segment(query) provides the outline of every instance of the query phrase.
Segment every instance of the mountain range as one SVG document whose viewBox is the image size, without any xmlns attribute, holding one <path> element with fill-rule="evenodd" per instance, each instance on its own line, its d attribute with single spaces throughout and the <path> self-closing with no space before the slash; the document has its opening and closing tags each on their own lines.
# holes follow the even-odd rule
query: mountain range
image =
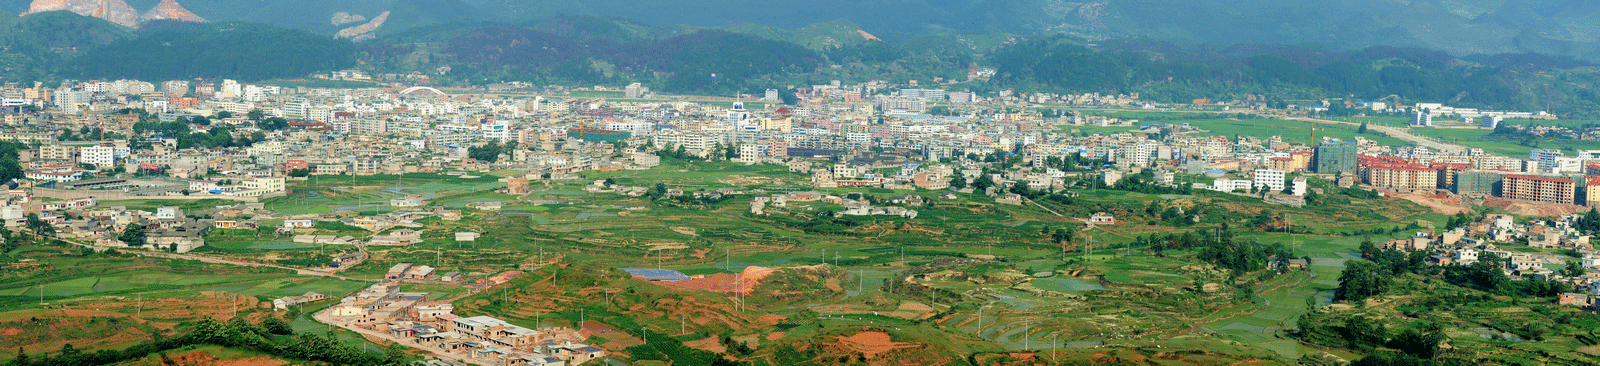
<svg viewBox="0 0 1600 366">
<path fill-rule="evenodd" d="M 477 85 L 505 81 L 571 85 L 623 85 L 638 81 L 663 92 L 723 95 L 846 81 L 884 80 L 904 86 L 912 81 L 942 83 L 949 90 L 1138 93 L 1157 102 L 1185 102 L 1198 98 L 1226 99 L 1265 95 L 1286 100 L 1350 99 L 1445 102 L 1468 107 L 1545 110 L 1568 116 L 1600 115 L 1600 95 L 1589 90 L 1600 83 L 1595 61 L 1568 52 L 1463 52 L 1414 45 L 1334 46 L 1322 42 L 1268 43 L 1265 36 L 1230 44 L 1201 43 L 1152 36 L 1091 37 L 1072 32 L 1023 35 L 1002 32 L 972 33 L 926 29 L 910 32 L 883 31 L 844 18 L 792 28 L 748 21 L 718 25 L 660 24 L 627 18 L 563 15 L 516 21 L 492 20 L 532 16 L 489 12 L 499 0 L 405 0 L 314 5 L 329 10 L 370 5 L 370 12 L 337 12 L 300 29 L 205 14 L 205 0 L 192 0 L 195 13 L 214 22 L 194 23 L 174 0 L 148 1 L 151 9 L 130 27 L 109 20 L 127 18 L 128 11 L 108 0 L 37 0 L 34 4 L 64 10 L 0 16 L 0 79 L 21 81 L 93 78 L 163 80 L 203 77 L 252 81 L 303 76 L 352 67 L 376 74 L 426 74 L 434 85 Z M 1529 17 L 1566 17 L 1586 8 L 1530 9 Z M 969 71 L 982 66 L 999 71 L 990 80 L 968 80 Z M 1417 1 L 1411 7 L 1493 3 L 1489 1 Z M 1508 8 L 1501 5 L 1476 14 L 1480 19 Z M 1103 27 L 1112 28 L 1117 18 L 1102 15 Z M 1135 0 L 1100 9 L 1112 11 Z M 1336 5 L 1370 0 L 1336 0 Z"/>
<path fill-rule="evenodd" d="M 54 11 L 68 11 L 81 15 L 103 19 L 127 27 L 137 27 L 140 23 L 154 21 L 204 22 L 204 19 L 197 16 L 187 10 L 175 0 L 163 0 L 148 11 L 141 15 L 130 5 L 122 0 L 34 0 L 29 5 L 28 10 L 22 13 L 23 16 Z"/>
<path fill-rule="evenodd" d="M 1184 46 L 1260 43 L 1292 44 L 1313 43 L 1334 49 L 1351 50 L 1375 46 L 1418 47 L 1441 50 L 1456 55 L 1532 52 L 1600 60 L 1600 28 L 1591 25 L 1600 13 L 1600 2 L 1585 0 L 877 0 L 813 0 L 801 5 L 777 0 L 657 0 L 644 2 L 617 0 L 355 0 L 331 2 L 316 0 L 189 0 L 187 5 L 196 19 L 253 21 L 325 34 L 371 34 L 364 40 L 426 26 L 461 21 L 523 22 L 558 15 L 623 17 L 658 26 L 722 27 L 744 23 L 788 29 L 841 20 L 849 21 L 877 37 L 894 42 L 934 33 L 1047 35 L 1062 34 L 1090 40 L 1133 38 L 1157 39 Z M 157 0 L 128 0 L 131 8 L 122 7 L 123 0 L 38 0 L 31 3 L 69 3 L 78 14 L 91 15 L 99 3 L 111 4 L 107 19 L 126 26 L 140 17 L 127 10 L 156 7 Z M 0 0 L 0 10 L 21 13 L 30 11 L 30 0 Z M 372 19 L 389 13 L 381 24 L 340 23 L 339 19 Z M 347 30 L 362 25 L 370 29 Z"/>
</svg>

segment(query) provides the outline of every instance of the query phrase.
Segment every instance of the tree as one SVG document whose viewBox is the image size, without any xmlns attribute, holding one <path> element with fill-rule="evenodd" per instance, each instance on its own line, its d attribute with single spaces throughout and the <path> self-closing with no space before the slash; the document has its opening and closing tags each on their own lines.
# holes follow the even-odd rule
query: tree
<svg viewBox="0 0 1600 366">
<path fill-rule="evenodd" d="M 966 178 L 958 174 L 958 175 L 953 176 L 949 184 L 950 187 L 958 190 L 966 188 L 967 186 Z"/>
<path fill-rule="evenodd" d="M 264 110 L 256 109 L 252 109 L 246 113 L 246 118 L 253 122 L 260 122 L 265 116 Z"/>
<path fill-rule="evenodd" d="M 283 320 L 274 316 L 265 318 L 261 323 L 261 327 L 269 333 L 279 335 L 292 335 L 294 332 L 291 326 Z"/>
<path fill-rule="evenodd" d="M 616 185 L 616 181 L 612 178 L 606 178 L 603 182 L 605 186 L 612 186 Z"/>
<path fill-rule="evenodd" d="M 1357 132 L 1359 134 L 1366 134 L 1368 130 L 1368 126 L 1366 122 L 1364 122 L 1359 125 Z"/>
<path fill-rule="evenodd" d="M 1373 259 L 1378 258 L 1379 251 L 1374 244 L 1370 239 L 1365 239 L 1360 243 L 1358 251 L 1362 254 L 1364 258 Z"/>
<path fill-rule="evenodd" d="M 9 156 L 0 157 L 0 182 L 7 182 L 24 178 L 24 171 L 17 160 L 13 157 Z"/>
<path fill-rule="evenodd" d="M 146 244 L 145 227 L 135 224 L 129 224 L 118 238 L 129 246 L 134 247 L 141 247 Z"/>
<path fill-rule="evenodd" d="M 1442 327 L 1435 323 L 1428 323 L 1417 329 L 1409 329 L 1398 334 L 1394 338 L 1389 344 L 1389 346 L 1422 359 L 1432 359 L 1438 354 L 1439 344 L 1448 338 L 1442 333 Z"/>
<path fill-rule="evenodd" d="M 1568 261 L 1564 270 L 1563 275 L 1570 277 L 1580 277 L 1585 274 L 1585 270 L 1581 263 L 1576 261 Z"/>
<path fill-rule="evenodd" d="M 232 118 L 233 116 L 233 112 L 227 111 L 219 111 L 214 114 L 214 117 L 218 119 L 225 119 Z"/>
<path fill-rule="evenodd" d="M 52 225 L 40 219 L 39 215 L 36 213 L 29 213 L 26 217 L 26 226 L 37 235 L 44 236 L 52 235 L 56 232 Z"/>
<path fill-rule="evenodd" d="M 272 131 L 288 129 L 289 128 L 288 121 L 281 117 L 271 117 L 258 121 L 256 124 L 259 129 L 267 131 Z"/>
<path fill-rule="evenodd" d="M 653 200 L 659 199 L 665 195 L 667 191 L 667 186 L 663 183 L 656 183 L 648 193 L 648 196 Z"/>
<path fill-rule="evenodd" d="M 482 146 L 468 147 L 468 156 L 480 162 L 493 163 L 497 161 L 499 156 L 504 152 L 504 147 L 500 145 L 498 141 L 492 141 Z"/>
<path fill-rule="evenodd" d="M 975 190 L 979 192 L 987 191 L 988 188 L 992 187 L 996 184 L 991 177 L 987 174 L 982 174 L 979 178 L 975 179 L 972 185 Z"/>
<path fill-rule="evenodd" d="M 309 176 L 310 170 L 305 168 L 301 168 L 299 169 L 293 169 L 288 172 L 288 176 L 293 177 L 304 177 Z"/>
<path fill-rule="evenodd" d="M 1384 325 L 1373 321 L 1361 315 L 1357 315 L 1346 319 L 1343 329 L 1344 337 L 1353 349 L 1366 350 L 1370 350 L 1375 347 L 1383 345 L 1387 342 L 1388 335 L 1388 331 Z"/>
<path fill-rule="evenodd" d="M 1361 301 L 1381 294 L 1389 288 L 1389 277 L 1378 273 L 1380 269 L 1377 264 L 1369 261 L 1347 261 L 1346 266 L 1341 274 L 1336 292 L 1336 300 L 1353 301 Z"/>
</svg>

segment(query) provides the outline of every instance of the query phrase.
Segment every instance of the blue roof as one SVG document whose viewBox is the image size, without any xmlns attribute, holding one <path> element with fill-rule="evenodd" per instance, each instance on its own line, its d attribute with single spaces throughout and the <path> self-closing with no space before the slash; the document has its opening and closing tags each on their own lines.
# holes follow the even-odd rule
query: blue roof
<svg viewBox="0 0 1600 366">
<path fill-rule="evenodd" d="M 676 270 L 664 269 L 632 268 L 621 268 L 632 276 L 652 281 L 673 281 L 690 279 L 689 276 Z"/>
</svg>

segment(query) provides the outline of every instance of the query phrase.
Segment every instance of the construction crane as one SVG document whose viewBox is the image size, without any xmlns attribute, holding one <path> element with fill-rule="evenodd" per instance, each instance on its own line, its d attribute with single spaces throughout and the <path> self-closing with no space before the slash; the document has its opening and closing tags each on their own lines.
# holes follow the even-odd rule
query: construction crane
<svg viewBox="0 0 1600 366">
<path fill-rule="evenodd" d="M 1268 126 L 1268 128 L 1283 129 L 1289 129 L 1310 130 L 1310 139 L 1308 142 L 1308 146 L 1316 147 L 1317 138 L 1316 135 L 1317 131 L 1325 130 L 1325 128 L 1309 127 L 1301 127 L 1279 126 Z"/>
</svg>

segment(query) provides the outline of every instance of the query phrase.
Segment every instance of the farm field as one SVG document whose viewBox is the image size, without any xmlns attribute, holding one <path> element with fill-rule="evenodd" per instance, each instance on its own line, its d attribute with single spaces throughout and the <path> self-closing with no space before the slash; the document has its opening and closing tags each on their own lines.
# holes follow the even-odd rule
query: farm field
<svg viewBox="0 0 1600 366">
<path fill-rule="evenodd" d="M 1000 204 L 994 197 L 964 193 L 942 199 L 942 191 L 847 188 L 811 189 L 807 177 L 776 165 L 666 161 L 654 170 L 585 172 L 580 180 L 533 181 L 526 195 L 496 194 L 509 170 L 476 178 L 441 174 L 322 179 L 292 182 L 293 195 L 267 200 L 268 210 L 320 219 L 311 233 L 370 237 L 373 233 L 319 215 L 347 217 L 396 211 L 386 200 L 411 194 L 422 194 L 431 206 L 415 211 L 460 210 L 461 220 L 423 219 L 422 242 L 403 246 L 297 244 L 264 223 L 262 231 L 213 230 L 200 254 L 299 267 L 320 266 L 339 254 L 362 250 L 371 257 L 338 274 L 362 280 L 382 278 L 395 263 L 412 263 L 465 274 L 468 282 L 508 271 L 528 273 L 510 283 L 475 292 L 454 284 L 406 284 L 405 291 L 427 292 L 435 299 L 454 298 L 460 316 L 493 315 L 525 326 L 593 324 L 611 329 L 594 343 L 638 360 L 688 360 L 682 350 L 733 346 L 711 336 L 725 335 L 754 350 L 735 356 L 759 364 L 793 364 L 832 353 L 871 355 L 888 364 L 1024 357 L 1100 362 L 1117 357 L 1178 357 L 1191 363 L 1293 363 L 1301 357 L 1329 352 L 1287 337 L 1300 318 L 1326 304 L 1343 264 L 1363 236 L 1380 242 L 1449 218 L 1403 199 L 1350 197 L 1338 207 L 1291 207 L 1265 204 L 1258 199 L 1214 192 L 1151 193 L 1073 188 L 1071 198 L 1040 198 L 1021 205 Z M 296 275 L 287 270 L 246 268 L 130 256 L 87 255 L 53 246 L 30 246 L 12 254 L 52 265 L 0 286 L 0 315 L 96 306 L 125 320 L 147 311 L 151 329 L 181 329 L 196 318 L 233 316 L 235 305 L 250 307 L 278 297 L 314 291 L 339 298 L 371 283 Z M 1228 273 L 1191 247 L 1157 248 L 1144 240 L 1153 234 L 1208 233 L 1225 225 L 1253 248 L 1281 244 L 1296 258 L 1310 257 L 1311 268 Z M 616 268 L 664 268 L 695 275 L 740 275 L 751 266 L 776 269 L 749 293 L 732 294 L 660 286 L 622 275 Z M 842 204 L 794 200 L 753 215 L 749 209 L 755 195 L 806 190 L 915 210 L 917 216 L 833 216 Z M 622 186 L 681 188 L 688 197 L 655 199 L 584 190 L 591 182 L 609 179 Z M 1185 120 L 1217 133 L 1281 131 L 1288 137 L 1304 130 L 1268 128 L 1275 120 Z M 125 305 L 130 296 L 136 301 L 210 304 L 186 315 Z M 1251 223 L 1259 215 L 1290 223 L 1298 235 Z M 1101 211 L 1115 216 L 1118 224 L 1087 227 L 1083 219 Z M 294 329 L 313 332 L 324 326 L 302 315 L 291 318 Z M 1168 207 L 1194 216 L 1179 225 L 1160 217 Z M 910 194 L 927 202 L 920 206 L 886 203 L 888 198 Z M 501 202 L 500 210 L 480 210 L 470 203 Z M 655 337 L 671 337 L 658 348 L 639 348 Z M 456 242 L 454 233 L 481 233 L 477 240 Z M 1071 240 L 1053 239 L 1051 232 L 1072 229 Z M 740 191 L 722 198 L 709 196 L 719 188 Z M 160 207 L 168 202 L 127 202 Z M 295 310 L 304 314 L 327 303 Z"/>
<path fill-rule="evenodd" d="M 259 308 L 262 303 L 278 297 L 302 295 L 312 291 L 339 297 L 366 286 L 363 282 L 300 276 L 283 270 L 251 268 L 101 253 L 86 256 L 77 250 L 54 246 L 25 246 L 9 254 L 14 258 L 32 259 L 45 265 L 8 273 L 0 288 L 0 328 L 7 329 L 8 338 L 0 339 L 0 347 L 11 349 L 20 348 L 31 354 L 55 351 L 70 343 L 80 349 L 118 349 L 162 336 L 186 332 L 195 321 L 207 318 L 225 320 L 235 317 L 247 317 L 258 320 L 265 315 Z M 346 337 L 350 341 L 361 342 L 355 337 Z"/>
</svg>

